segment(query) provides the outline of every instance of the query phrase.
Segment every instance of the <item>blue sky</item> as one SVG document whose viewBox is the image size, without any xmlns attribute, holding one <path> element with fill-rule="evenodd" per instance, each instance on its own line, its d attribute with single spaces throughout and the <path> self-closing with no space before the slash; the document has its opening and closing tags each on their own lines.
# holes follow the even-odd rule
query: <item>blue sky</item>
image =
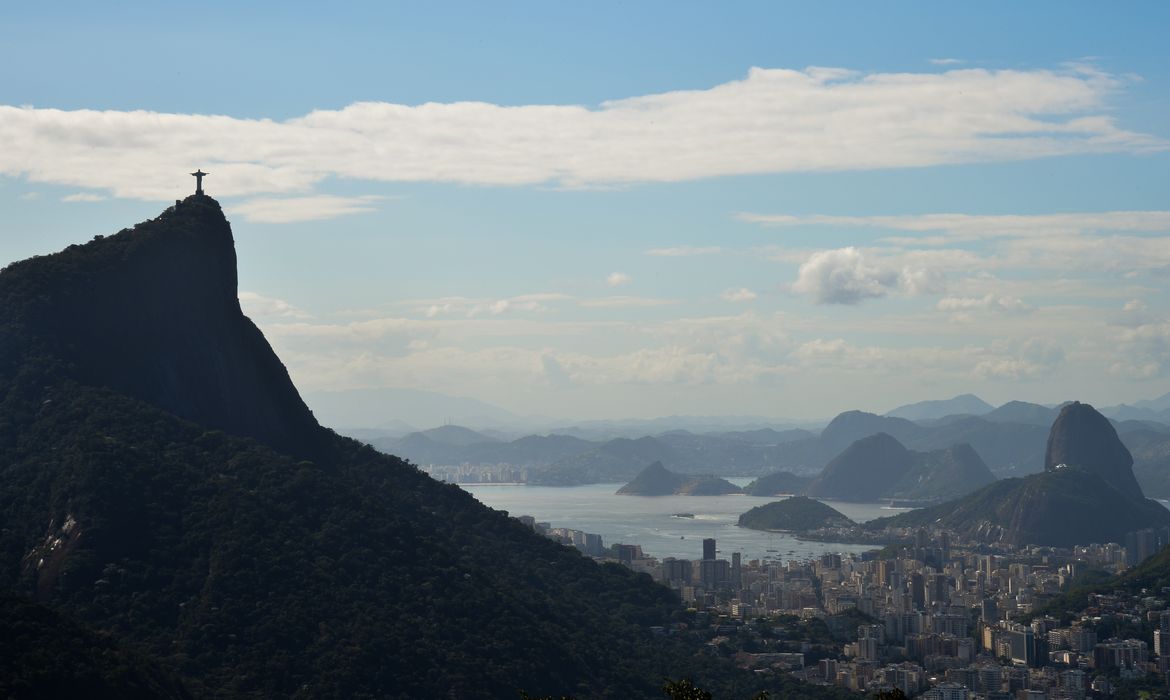
<svg viewBox="0 0 1170 700">
<path fill-rule="evenodd" d="M 1167 315 L 1170 215 L 1170 6 L 1164 3 L 1055 3 L 425 3 L 251 3 L 124 3 L 4 7 L 0 20 L 0 261 L 48 252 L 149 217 L 193 188 L 188 172 L 199 166 L 235 226 L 242 300 L 305 391 L 401 386 L 474 397 L 523 414 L 572 419 L 688 413 L 820 417 L 853 407 L 880 411 L 908 401 L 974 392 L 991 401 L 1080 399 L 1103 405 L 1157 396 L 1170 390 L 1170 320 Z"/>
</svg>

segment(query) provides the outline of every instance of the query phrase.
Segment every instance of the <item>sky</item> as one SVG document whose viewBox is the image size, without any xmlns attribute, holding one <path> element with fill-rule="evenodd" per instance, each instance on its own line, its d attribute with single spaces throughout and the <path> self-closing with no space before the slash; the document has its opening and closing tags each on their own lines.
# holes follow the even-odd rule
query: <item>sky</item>
<svg viewBox="0 0 1170 700">
<path fill-rule="evenodd" d="M 972 392 L 990 402 L 1082 400 L 1102 406 L 1154 398 L 1170 390 L 1170 5 L 1164 2 L 596 3 L 208 2 L 7 3 L 0 12 L 0 264 L 51 251 L 146 220 L 193 191 L 193 169 L 208 171 L 204 189 L 222 204 L 236 234 L 242 308 L 263 330 L 303 392 L 396 387 L 475 398 L 526 416 L 572 420 L 680 415 L 745 415 L 816 419 L 854 408 L 882 412 L 900 404 Z"/>
</svg>

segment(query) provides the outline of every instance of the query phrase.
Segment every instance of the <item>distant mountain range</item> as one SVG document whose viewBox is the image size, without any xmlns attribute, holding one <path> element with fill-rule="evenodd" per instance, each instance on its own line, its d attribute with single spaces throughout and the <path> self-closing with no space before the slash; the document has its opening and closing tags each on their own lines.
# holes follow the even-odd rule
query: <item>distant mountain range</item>
<svg viewBox="0 0 1170 700">
<path fill-rule="evenodd" d="M 402 437 L 375 437 L 367 440 L 381 451 L 401 456 L 419 464 L 510 464 L 529 468 L 529 482 L 546 486 L 628 481 L 650 462 L 660 461 L 678 473 L 726 476 L 760 476 L 782 471 L 813 477 L 855 441 L 881 433 L 891 436 L 909 450 L 929 453 L 967 443 L 997 478 L 1020 476 L 1042 471 L 1049 429 L 1061 409 L 1013 400 L 981 415 L 956 414 L 913 421 L 899 416 L 850 411 L 838 415 L 818 433 L 805 429 L 762 429 L 705 433 L 677 430 L 631 438 L 589 440 L 566 434 L 529 435 L 515 440 L 490 430 L 470 431 L 451 426 L 408 434 Z M 1154 421 L 1114 420 L 1116 431 L 1135 457 L 1134 473 L 1147 493 L 1156 497 L 1170 497 L 1170 425 Z M 977 397 L 960 397 L 938 403 L 940 412 L 954 405 L 976 405 Z M 909 405 L 904 412 L 927 416 L 922 404 Z"/>
<path fill-rule="evenodd" d="M 903 418 L 915 421 L 934 419 L 954 415 L 980 415 L 991 412 L 994 407 L 973 394 L 964 394 L 947 400 L 929 400 L 900 406 L 887 412 L 886 416 Z"/>
<path fill-rule="evenodd" d="M 1001 480 L 958 500 L 866 523 L 866 528 L 938 526 L 954 530 L 966 538 L 992 543 L 1068 546 L 1079 543 L 1124 541 L 1125 533 L 1149 527 L 1170 525 L 1170 510 L 1145 498 L 1131 467 L 1133 460 L 1108 419 L 1087 404 L 1073 403 L 1064 405 L 1053 424 L 1047 443 L 1044 472 L 1026 477 Z"/>
</svg>

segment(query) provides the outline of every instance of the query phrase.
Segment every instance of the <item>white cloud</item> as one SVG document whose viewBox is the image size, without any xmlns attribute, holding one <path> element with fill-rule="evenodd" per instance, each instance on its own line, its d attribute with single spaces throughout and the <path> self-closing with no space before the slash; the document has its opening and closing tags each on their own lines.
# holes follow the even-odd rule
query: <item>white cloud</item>
<svg viewBox="0 0 1170 700">
<path fill-rule="evenodd" d="M 1032 339 L 1025 342 L 1013 353 L 981 360 L 974 368 L 975 375 L 980 378 L 1013 381 L 1033 379 L 1050 374 L 1065 361 L 1065 354 L 1062 347 L 1054 341 L 1046 339 Z"/>
<path fill-rule="evenodd" d="M 946 237 L 927 238 L 925 242 L 938 243 L 989 238 L 1040 237 L 1060 238 L 1075 234 L 1109 232 L 1170 232 L 1170 211 L 1150 210 L 1070 213 L 1031 215 L 977 215 L 957 213 L 944 213 L 897 216 L 776 215 L 745 212 L 737 213 L 736 218 L 745 222 L 777 227 L 818 226 L 891 229 L 919 233 L 947 233 Z M 919 238 L 893 240 L 897 243 L 915 241 L 924 242 Z"/>
<path fill-rule="evenodd" d="M 445 297 L 437 299 L 425 299 L 405 301 L 398 304 L 430 318 L 455 315 L 472 318 L 484 314 L 496 316 L 507 313 L 518 312 L 547 312 L 549 303 L 571 300 L 571 296 L 559 293 L 532 293 L 502 299 L 455 297 Z"/>
<path fill-rule="evenodd" d="M 87 203 L 103 201 L 107 198 L 104 196 L 86 192 L 80 192 L 67 195 L 61 198 L 61 202 L 76 203 L 83 202 Z"/>
<path fill-rule="evenodd" d="M 365 196 L 351 197 L 324 195 L 302 197 L 255 198 L 228 207 L 229 213 L 238 213 L 244 216 L 246 220 L 259 223 L 284 223 L 330 219 L 342 216 L 376 211 L 373 204 L 381 198 L 377 196 Z"/>
<path fill-rule="evenodd" d="M 676 300 L 668 299 L 628 296 L 611 296 L 607 297 L 580 300 L 579 305 L 586 308 L 643 308 L 665 306 L 675 304 Z"/>
<path fill-rule="evenodd" d="M 1147 307 L 1143 301 L 1139 299 L 1131 299 L 1124 304 L 1123 311 L 1129 312 L 1144 311 Z"/>
<path fill-rule="evenodd" d="M 723 300 L 731 302 L 749 302 L 754 300 L 758 297 L 757 293 L 746 288 L 740 288 L 738 289 L 730 289 L 726 290 L 720 295 Z"/>
<path fill-rule="evenodd" d="M 1029 311 L 1033 308 L 1018 298 L 998 295 L 989 293 L 981 297 L 946 297 L 938 301 L 936 308 L 941 311 L 960 312 L 980 310 L 1008 313 L 1020 313 Z"/>
<path fill-rule="evenodd" d="M 949 66 L 962 64 L 966 62 L 964 59 L 952 58 L 932 58 L 928 61 L 935 65 Z"/>
<path fill-rule="evenodd" d="M 265 296 L 254 292 L 246 291 L 240 291 L 238 296 L 241 306 L 246 314 L 252 317 L 281 318 L 310 318 L 311 316 L 284 300 L 278 298 Z"/>
<path fill-rule="evenodd" d="M 26 201 L 30 201 L 39 199 L 41 195 L 40 192 L 34 191 L 28 191 L 30 192 L 25 192 L 19 195 L 19 199 Z"/>
<path fill-rule="evenodd" d="M 0 106 L 0 174 L 26 177 L 29 181 L 105 189 L 115 196 L 166 201 L 192 189 L 185 174 L 197 165 L 209 171 L 208 193 L 229 196 L 305 192 L 326 178 L 390 182 L 422 181 L 506 185 L 553 183 L 565 186 L 601 186 L 635 182 L 671 182 L 730 175 L 910 167 L 1025 159 L 1070 154 L 1165 150 L 1164 140 L 1119 128 L 1110 114 L 1110 99 L 1124 80 L 1081 65 L 1054 70 L 951 70 L 940 73 L 861 73 L 832 68 L 782 69 L 752 68 L 745 78 L 708 88 L 637 96 L 605 102 L 595 108 L 577 105 L 500 105 L 478 102 L 408 105 L 366 101 L 282 121 L 209 115 Z"/>
<path fill-rule="evenodd" d="M 856 304 L 866 299 L 882 297 L 893 292 L 915 295 L 940 293 L 945 286 L 941 273 L 923 266 L 897 265 L 886 259 L 871 257 L 854 247 L 815 252 L 800 266 L 796 282 L 792 286 L 793 291 L 811 296 L 817 304 Z"/>
<path fill-rule="evenodd" d="M 611 272 L 606 278 L 606 284 L 611 287 L 617 287 L 625 285 L 632 281 L 632 277 L 626 273 L 618 272 Z"/>
<path fill-rule="evenodd" d="M 722 248 L 718 246 L 695 247 L 693 246 L 678 246 L 674 247 L 650 249 L 645 251 L 646 255 L 662 257 L 679 257 L 709 255 L 718 254 L 722 252 Z"/>
<path fill-rule="evenodd" d="M 1163 376 L 1170 367 L 1170 322 L 1151 322 L 1123 330 L 1118 338 L 1114 353 L 1114 360 L 1109 367 L 1110 373 L 1137 379 L 1148 379 Z"/>
</svg>

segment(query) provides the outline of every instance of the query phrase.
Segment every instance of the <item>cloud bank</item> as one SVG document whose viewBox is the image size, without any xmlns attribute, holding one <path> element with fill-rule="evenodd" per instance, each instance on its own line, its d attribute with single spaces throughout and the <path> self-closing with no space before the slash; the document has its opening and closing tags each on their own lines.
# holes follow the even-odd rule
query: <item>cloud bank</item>
<svg viewBox="0 0 1170 700">
<path fill-rule="evenodd" d="M 1057 70 L 997 71 L 966 69 L 921 73 L 862 73 L 835 68 L 751 69 L 745 78 L 704 89 L 650 94 L 605 102 L 594 108 L 578 105 L 501 105 L 479 102 L 409 105 L 367 101 L 282 121 L 211 115 L 0 106 L 0 173 L 37 182 L 88 188 L 125 198 L 166 201 L 191 189 L 184 174 L 197 165 L 212 173 L 207 189 L 224 197 L 307 192 L 326 178 L 387 182 L 441 182 L 508 186 L 552 183 L 564 187 L 608 186 L 640 182 L 674 182 L 729 175 L 910 167 L 1023 159 L 1070 154 L 1164 150 L 1164 140 L 1119 128 L 1109 114 L 1111 94 L 1122 87 L 1122 80 L 1082 65 Z"/>
</svg>

